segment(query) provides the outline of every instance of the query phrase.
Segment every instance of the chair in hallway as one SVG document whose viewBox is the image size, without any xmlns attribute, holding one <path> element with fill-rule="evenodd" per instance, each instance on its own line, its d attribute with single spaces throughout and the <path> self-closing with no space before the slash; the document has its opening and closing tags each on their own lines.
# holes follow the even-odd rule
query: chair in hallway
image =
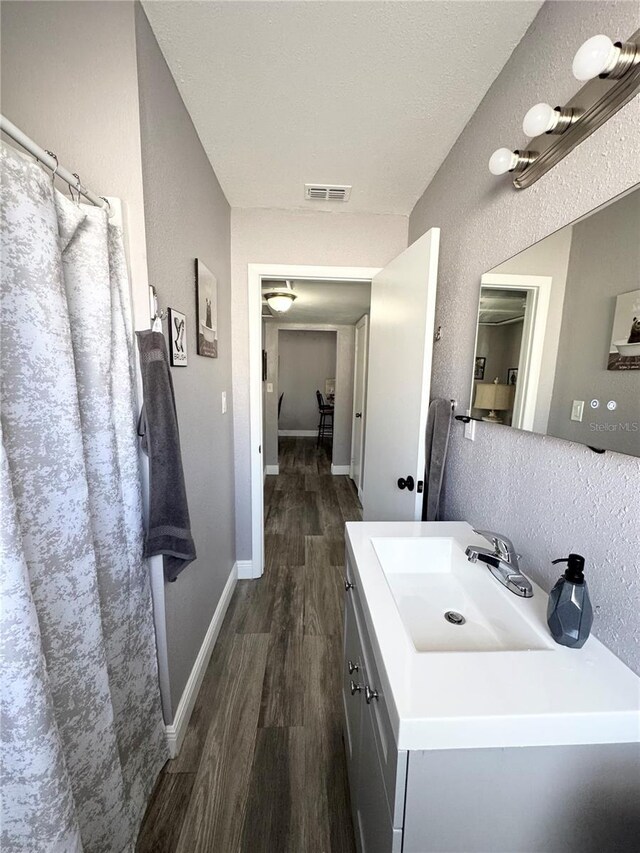
<svg viewBox="0 0 640 853">
<path fill-rule="evenodd" d="M 333 437 L 333 421 L 334 407 L 326 403 L 323 396 L 319 390 L 316 390 L 316 396 L 318 404 L 319 414 L 320 418 L 318 428 L 317 447 L 324 439 Z"/>
</svg>

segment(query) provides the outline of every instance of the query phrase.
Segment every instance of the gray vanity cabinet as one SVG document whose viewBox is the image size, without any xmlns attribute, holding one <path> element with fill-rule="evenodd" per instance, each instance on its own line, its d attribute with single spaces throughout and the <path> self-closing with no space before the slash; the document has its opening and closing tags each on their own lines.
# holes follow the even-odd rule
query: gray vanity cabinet
<svg viewBox="0 0 640 853">
<path fill-rule="evenodd" d="M 406 773 L 406 752 L 398 753 L 393 740 L 373 658 L 366 633 L 362 630 L 363 620 L 356 593 L 355 588 L 347 591 L 345 607 L 345 628 L 343 689 L 345 742 L 354 828 L 359 853 L 401 853 L 402 827 Z M 378 693 L 377 699 L 372 695 L 374 691 Z"/>
<path fill-rule="evenodd" d="M 640 823 L 637 792 L 640 781 L 640 749 L 637 743 L 412 751 L 397 750 L 373 649 L 374 638 L 369 636 L 357 580 L 347 560 L 347 589 L 345 599 L 344 669 L 343 676 L 344 733 L 354 828 L 359 853 L 486 853 L 490 851 L 565 853 L 601 853 L 606 850 L 635 853 Z"/>
</svg>

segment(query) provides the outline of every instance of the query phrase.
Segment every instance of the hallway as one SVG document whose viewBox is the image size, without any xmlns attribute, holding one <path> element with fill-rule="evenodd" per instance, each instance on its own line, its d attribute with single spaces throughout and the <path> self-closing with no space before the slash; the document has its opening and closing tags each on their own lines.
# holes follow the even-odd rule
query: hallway
<svg viewBox="0 0 640 853">
<path fill-rule="evenodd" d="M 341 853 L 354 850 L 342 734 L 341 684 L 344 521 L 361 519 L 360 507 L 351 481 L 345 476 L 331 476 L 328 452 L 311 438 L 283 438 L 279 446 L 280 475 L 267 477 L 265 485 L 265 574 L 260 580 L 238 582 L 198 697 L 180 755 L 165 766 L 158 781 L 138 839 L 137 853 L 233 853 L 240 850 L 255 853 Z"/>
</svg>

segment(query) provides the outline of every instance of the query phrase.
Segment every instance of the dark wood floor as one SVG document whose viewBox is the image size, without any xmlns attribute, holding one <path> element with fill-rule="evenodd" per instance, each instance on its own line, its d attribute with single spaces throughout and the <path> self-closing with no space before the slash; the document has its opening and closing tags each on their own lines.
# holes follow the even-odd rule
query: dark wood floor
<svg viewBox="0 0 640 853">
<path fill-rule="evenodd" d="M 354 846 L 342 735 L 341 698 L 344 521 L 362 518 L 354 487 L 348 477 L 332 476 L 326 448 L 315 449 L 315 439 L 287 438 L 280 440 L 280 475 L 268 477 L 265 486 L 265 574 L 260 580 L 238 582 L 209 665 L 192 716 L 180 755 L 164 767 L 147 811 L 137 846 L 138 853 L 236 853 L 352 853 Z"/>
</svg>

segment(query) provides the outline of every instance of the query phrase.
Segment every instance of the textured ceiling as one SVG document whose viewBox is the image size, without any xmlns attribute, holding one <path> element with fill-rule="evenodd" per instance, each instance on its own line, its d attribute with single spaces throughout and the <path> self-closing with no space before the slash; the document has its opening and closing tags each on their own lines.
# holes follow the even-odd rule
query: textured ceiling
<svg viewBox="0 0 640 853">
<path fill-rule="evenodd" d="M 304 208 L 342 212 L 363 211 L 408 215 L 543 3 L 526 0 L 383 2 L 275 2 L 170 2 L 147 0 L 143 6 L 230 205 L 237 207 Z M 350 203 L 304 201 L 303 184 L 312 182 L 354 185 Z"/>
<path fill-rule="evenodd" d="M 362 282 L 294 280 L 292 286 L 297 298 L 290 310 L 285 314 L 274 315 L 278 323 L 332 324 L 354 324 L 369 310 L 371 284 Z M 263 291 L 269 290 L 269 283 L 263 280 Z M 273 282 L 276 290 L 278 285 L 282 286 L 283 282 Z M 267 308 L 264 316 L 273 317 Z"/>
</svg>

